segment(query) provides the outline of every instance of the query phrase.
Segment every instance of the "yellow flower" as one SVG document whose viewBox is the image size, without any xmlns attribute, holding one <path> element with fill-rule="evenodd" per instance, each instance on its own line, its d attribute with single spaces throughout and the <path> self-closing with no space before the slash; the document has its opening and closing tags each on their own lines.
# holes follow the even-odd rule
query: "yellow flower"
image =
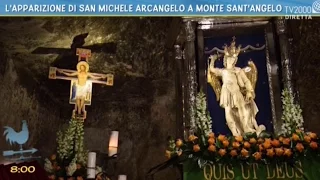
<svg viewBox="0 0 320 180">
<path fill-rule="evenodd" d="M 309 135 L 312 139 L 316 139 L 317 137 L 318 136 L 314 133 L 309 133 Z"/>
<path fill-rule="evenodd" d="M 300 153 L 304 150 L 304 146 L 300 143 L 297 143 L 296 148 Z"/>
<path fill-rule="evenodd" d="M 228 140 L 224 140 L 222 143 L 224 147 L 228 147 L 229 145 L 229 141 Z"/>
<path fill-rule="evenodd" d="M 247 142 L 244 142 L 244 148 L 248 148 L 247 149 L 251 147 L 249 146 L 251 146 L 249 142 L 245 141 Z"/>
<path fill-rule="evenodd" d="M 267 141 L 267 140 L 263 143 L 263 147 L 266 149 L 272 148 L 271 147 L 271 141 Z"/>
<path fill-rule="evenodd" d="M 264 141 L 264 139 L 263 138 L 259 138 L 258 141 L 258 143 L 263 143 Z"/>
<path fill-rule="evenodd" d="M 280 142 L 283 142 L 284 138 L 285 137 L 280 136 L 279 139 Z"/>
<path fill-rule="evenodd" d="M 305 137 L 304 135 L 304 141 L 308 143 L 312 142 L 311 141 L 311 137 L 306 135 Z"/>
<path fill-rule="evenodd" d="M 193 151 L 195 152 L 199 152 L 200 150 L 200 146 L 197 144 L 193 146 Z"/>
<path fill-rule="evenodd" d="M 254 138 L 250 138 L 249 142 L 252 144 L 256 144 L 257 140 Z"/>
<path fill-rule="evenodd" d="M 269 138 L 267 138 L 263 141 L 269 143 L 271 144 L 272 140 Z"/>
<path fill-rule="evenodd" d="M 275 153 L 274 154 L 274 149 L 272 147 L 271 149 L 267 149 L 267 151 L 266 155 L 270 157 L 273 157 Z"/>
<path fill-rule="evenodd" d="M 183 141 L 180 139 L 179 138 L 176 142 L 176 147 L 178 147 L 178 148 L 182 146 L 183 145 Z"/>
<path fill-rule="evenodd" d="M 219 135 L 218 138 L 218 140 L 222 142 L 223 141 L 227 138 L 223 135 Z"/>
<path fill-rule="evenodd" d="M 240 146 L 239 142 L 233 142 L 232 144 L 233 148 L 237 148 L 236 149 L 240 147 Z"/>
<path fill-rule="evenodd" d="M 288 157 L 289 157 L 293 154 L 292 153 L 291 149 L 285 148 L 284 149 L 284 155 Z"/>
<path fill-rule="evenodd" d="M 213 152 L 217 151 L 216 150 L 216 147 L 214 145 L 210 145 L 208 148 L 208 151 Z"/>
<path fill-rule="evenodd" d="M 282 148 L 275 148 L 275 152 L 277 156 L 282 156 L 284 152 Z"/>
<path fill-rule="evenodd" d="M 311 141 L 310 146 L 312 149 L 317 149 L 318 148 L 318 144 L 316 142 L 312 142 Z"/>
<path fill-rule="evenodd" d="M 230 153 L 231 156 L 233 157 L 237 156 L 237 151 L 235 150 L 231 150 Z"/>
<path fill-rule="evenodd" d="M 293 134 L 292 137 L 292 138 L 294 141 L 298 141 L 300 139 L 298 135 L 297 134 Z"/>
<path fill-rule="evenodd" d="M 242 149 L 241 151 L 241 155 L 244 157 L 248 157 L 249 156 L 249 152 L 245 149 Z"/>
<path fill-rule="evenodd" d="M 264 149 L 262 144 L 260 144 L 259 147 L 259 152 L 263 151 Z"/>
<path fill-rule="evenodd" d="M 275 139 L 271 142 L 272 146 L 277 147 L 281 146 L 280 145 L 280 141 L 276 139 Z"/>
<path fill-rule="evenodd" d="M 189 139 L 189 141 L 193 142 L 194 141 L 199 138 L 193 135 L 190 135 L 188 139 Z"/>
<path fill-rule="evenodd" d="M 242 142 L 243 141 L 243 137 L 241 136 L 236 136 L 235 139 L 237 142 Z"/>
<path fill-rule="evenodd" d="M 253 154 L 253 157 L 256 159 L 254 160 L 258 160 L 257 161 L 261 159 L 262 156 L 260 152 L 257 152 Z"/>
<path fill-rule="evenodd" d="M 283 144 L 286 145 L 290 145 L 290 140 L 291 142 L 290 138 L 284 138 L 283 140 Z"/>
<path fill-rule="evenodd" d="M 212 137 L 211 136 L 208 140 L 208 143 L 211 145 L 215 143 L 215 139 Z"/>
<path fill-rule="evenodd" d="M 215 138 L 215 134 L 212 132 L 210 132 L 208 136 L 210 137 L 208 138 Z"/>
<path fill-rule="evenodd" d="M 219 152 L 218 152 L 220 156 L 224 156 L 226 154 L 226 150 L 224 149 L 220 149 Z"/>
</svg>

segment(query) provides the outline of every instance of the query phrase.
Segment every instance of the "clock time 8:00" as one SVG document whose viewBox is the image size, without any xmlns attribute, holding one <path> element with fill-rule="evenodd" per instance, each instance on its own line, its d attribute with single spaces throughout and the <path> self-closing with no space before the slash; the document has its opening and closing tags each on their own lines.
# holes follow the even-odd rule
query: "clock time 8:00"
<svg viewBox="0 0 320 180">
<path fill-rule="evenodd" d="M 21 173 L 19 172 L 24 173 L 31 173 L 35 172 L 35 169 L 37 169 L 33 166 L 22 166 L 20 167 L 16 166 L 12 166 L 10 170 L 11 173 Z"/>
</svg>

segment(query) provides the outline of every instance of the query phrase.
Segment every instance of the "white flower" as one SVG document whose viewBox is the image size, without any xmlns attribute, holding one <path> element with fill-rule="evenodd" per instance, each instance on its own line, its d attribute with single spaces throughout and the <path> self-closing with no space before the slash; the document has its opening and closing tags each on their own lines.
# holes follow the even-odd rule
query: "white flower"
<svg viewBox="0 0 320 180">
<path fill-rule="evenodd" d="M 302 110 L 300 107 L 300 105 L 295 103 L 294 100 L 294 96 L 286 89 L 284 89 L 282 93 L 283 113 L 282 117 L 280 118 L 283 120 L 283 124 L 281 128 L 283 134 L 288 134 L 293 130 L 294 130 L 298 129 L 303 131 L 304 130 L 303 125 L 303 121 Z"/>
<path fill-rule="evenodd" d="M 68 176 L 72 176 L 75 171 L 76 171 L 77 167 L 76 162 L 76 158 L 74 158 L 67 168 L 67 174 Z"/>
<path fill-rule="evenodd" d="M 51 173 L 54 171 L 53 168 L 51 161 L 47 158 L 45 160 L 44 168 L 46 172 Z"/>
<path fill-rule="evenodd" d="M 204 134 L 208 134 L 212 131 L 211 128 L 211 119 L 209 115 L 208 114 L 207 109 L 207 105 L 206 98 L 204 94 L 204 93 L 201 92 L 197 95 L 196 100 L 196 104 L 194 124 L 196 125 L 199 130 L 203 131 Z"/>
</svg>

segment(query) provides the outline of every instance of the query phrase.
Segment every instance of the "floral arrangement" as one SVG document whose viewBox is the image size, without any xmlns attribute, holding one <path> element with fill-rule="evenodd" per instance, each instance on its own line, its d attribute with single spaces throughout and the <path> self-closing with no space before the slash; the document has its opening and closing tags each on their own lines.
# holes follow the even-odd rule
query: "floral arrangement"
<svg viewBox="0 0 320 180">
<path fill-rule="evenodd" d="M 84 148 L 83 141 L 84 135 L 83 122 L 76 119 L 71 119 L 67 128 L 63 131 L 57 132 L 57 154 L 53 154 L 50 158 L 45 159 L 45 170 L 49 173 L 55 174 L 59 177 L 67 176 L 71 176 L 77 170 L 83 170 L 87 162 L 87 152 Z"/>
<path fill-rule="evenodd" d="M 72 176 L 74 172 L 78 170 L 82 170 L 83 171 L 85 167 L 84 167 L 80 164 L 76 163 L 76 162 L 75 158 L 69 165 L 64 168 L 66 169 L 64 169 L 60 167 L 57 158 L 58 157 L 54 154 L 49 157 L 51 158 L 46 158 L 45 161 L 44 168 L 47 173 L 51 174 L 55 174 L 57 177 Z M 98 166 L 96 166 L 96 174 L 98 174 L 102 172 L 102 168 Z"/>
<path fill-rule="evenodd" d="M 282 92 L 283 116 L 282 114 L 282 118 L 283 122 L 282 128 L 282 132 L 283 134 L 288 135 L 298 130 L 304 131 L 303 125 L 304 121 L 303 123 L 302 109 L 301 109 L 299 104 L 295 103 L 295 99 L 293 95 L 288 89 L 284 89 Z"/>
<path fill-rule="evenodd" d="M 71 159 L 76 158 L 78 163 L 83 164 L 83 165 L 86 163 L 87 159 L 87 154 L 88 152 L 84 150 L 83 140 L 84 136 L 83 122 L 80 121 L 76 119 L 71 119 L 71 120 L 68 127 L 64 132 L 60 131 L 57 134 L 57 144 L 58 142 L 57 152 L 58 158 L 63 159 Z"/>
<path fill-rule="evenodd" d="M 250 133 L 243 136 L 230 136 L 220 135 L 216 136 L 213 132 L 207 132 L 207 126 L 198 126 L 198 132 L 189 136 L 187 140 L 177 139 L 169 139 L 169 145 L 166 151 L 166 155 L 169 159 L 173 157 L 180 157 L 185 160 L 190 159 L 198 162 L 200 168 L 206 164 L 219 162 L 224 163 L 237 163 L 241 162 L 252 163 L 268 163 L 274 161 L 294 161 L 303 156 L 316 156 L 320 153 L 319 144 L 319 140 L 316 134 L 311 132 L 307 133 L 303 132 L 303 124 L 300 107 L 294 104 L 293 98 L 287 90 L 283 90 L 283 96 L 284 112 L 283 119 L 287 125 L 282 126 L 286 131 L 281 136 L 274 137 L 269 133 L 263 132 L 258 136 L 254 133 Z M 206 103 L 197 103 L 198 115 L 196 117 L 198 122 L 212 121 L 209 117 L 205 116 L 206 108 L 207 110 Z M 203 93 L 198 96 L 199 99 L 204 99 Z"/>
<path fill-rule="evenodd" d="M 45 161 L 44 168 L 46 171 L 47 172 L 51 174 L 54 174 L 59 177 L 70 176 L 72 176 L 75 171 L 84 168 L 80 165 L 82 164 L 76 164 L 74 160 L 67 166 L 66 165 L 63 169 L 60 162 L 59 164 L 59 160 L 57 160 L 57 156 L 54 154 L 49 157 L 51 158 L 46 158 Z"/>
<path fill-rule="evenodd" d="M 207 103 L 205 95 L 203 92 L 201 92 L 197 95 L 196 99 L 196 103 L 195 120 L 195 124 L 197 127 L 198 131 L 201 131 L 201 134 L 209 134 L 211 131 L 212 121 L 210 115 L 207 111 L 206 107 L 207 105 Z M 204 106 L 205 108 L 203 108 Z"/>
<path fill-rule="evenodd" d="M 201 167 L 210 162 L 212 163 L 219 162 L 229 163 L 243 161 L 249 162 L 266 163 L 276 160 L 279 161 L 286 161 L 308 155 L 318 155 L 319 151 L 319 141 L 315 133 L 305 133 L 301 131 L 297 131 L 290 136 L 280 136 L 276 138 L 272 138 L 256 137 L 254 133 L 249 136 L 239 136 L 235 137 L 233 136 L 227 137 L 223 135 L 218 135 L 217 138 L 213 132 L 209 133 L 206 137 L 206 142 L 203 142 L 201 139 L 194 135 L 190 135 L 187 141 L 179 139 L 175 141 L 174 146 L 171 139 L 169 150 L 166 151 L 166 156 L 170 158 L 175 155 L 179 156 L 183 156 L 190 159 L 197 160 L 200 167 Z"/>
</svg>

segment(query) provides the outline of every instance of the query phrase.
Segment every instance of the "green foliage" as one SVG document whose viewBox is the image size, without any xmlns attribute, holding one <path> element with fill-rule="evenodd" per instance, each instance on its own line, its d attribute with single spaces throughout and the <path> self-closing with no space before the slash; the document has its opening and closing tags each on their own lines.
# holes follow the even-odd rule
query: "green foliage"
<svg viewBox="0 0 320 180">
<path fill-rule="evenodd" d="M 210 134 L 208 133 L 212 132 L 212 121 L 210 115 L 207 110 L 207 102 L 205 94 L 202 91 L 198 93 L 196 99 L 195 123 L 199 132 L 199 134 L 203 135 L 202 139 L 203 141 L 204 136 Z"/>
<path fill-rule="evenodd" d="M 87 159 L 87 151 L 85 151 L 83 142 L 84 136 L 83 122 L 80 121 L 76 119 L 71 119 L 69 123 L 69 126 L 63 131 L 59 131 L 57 134 L 57 144 L 58 142 L 57 152 L 59 159 L 64 160 L 68 159 L 71 160 L 75 161 L 76 159 L 76 162 L 83 165 L 86 164 Z"/>
<path fill-rule="evenodd" d="M 282 117 L 281 117 L 283 121 L 282 129 L 282 133 L 286 135 L 288 135 L 292 133 L 292 132 L 296 132 L 296 130 L 300 130 L 303 131 L 303 124 L 302 109 L 301 109 L 299 104 L 295 103 L 294 97 L 292 93 L 287 89 L 284 89 L 282 93 L 282 97 L 283 111 Z"/>
<path fill-rule="evenodd" d="M 175 146 L 176 148 L 175 141 L 171 136 L 168 141 L 168 150 L 172 152 L 175 151 Z"/>
</svg>

